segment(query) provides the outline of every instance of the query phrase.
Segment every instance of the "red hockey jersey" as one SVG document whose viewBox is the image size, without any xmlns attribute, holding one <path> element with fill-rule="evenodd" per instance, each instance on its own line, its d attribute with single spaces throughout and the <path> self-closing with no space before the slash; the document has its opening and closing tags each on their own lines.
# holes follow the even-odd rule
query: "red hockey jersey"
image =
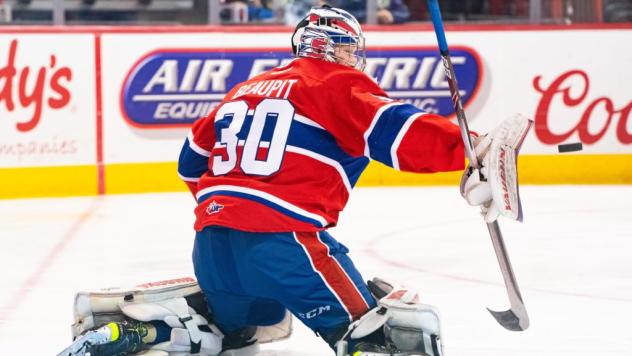
<svg viewBox="0 0 632 356">
<path fill-rule="evenodd" d="M 374 159 L 398 170 L 421 173 L 460 170 L 464 168 L 464 150 L 458 126 L 440 116 L 422 112 L 414 106 L 392 100 L 375 82 L 363 73 L 345 66 L 316 59 L 299 58 L 282 67 L 278 67 L 235 86 L 209 116 L 195 122 L 180 154 L 178 169 L 180 175 L 197 199 L 195 230 L 201 230 L 204 226 L 217 225 L 245 231 L 264 232 L 319 231 L 335 225 L 353 187 L 370 160 Z"/>
</svg>

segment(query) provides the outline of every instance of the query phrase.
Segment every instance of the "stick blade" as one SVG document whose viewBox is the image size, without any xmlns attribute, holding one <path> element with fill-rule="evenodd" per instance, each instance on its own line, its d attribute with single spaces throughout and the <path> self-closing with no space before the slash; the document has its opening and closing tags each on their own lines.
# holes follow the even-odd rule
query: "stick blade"
<svg viewBox="0 0 632 356">
<path fill-rule="evenodd" d="M 525 312 L 523 315 L 519 316 L 510 309 L 506 311 L 494 311 L 488 308 L 487 309 L 492 315 L 500 325 L 511 331 L 522 331 L 526 330 L 529 326 L 529 319 Z M 522 314 L 521 312 L 517 314 Z"/>
</svg>

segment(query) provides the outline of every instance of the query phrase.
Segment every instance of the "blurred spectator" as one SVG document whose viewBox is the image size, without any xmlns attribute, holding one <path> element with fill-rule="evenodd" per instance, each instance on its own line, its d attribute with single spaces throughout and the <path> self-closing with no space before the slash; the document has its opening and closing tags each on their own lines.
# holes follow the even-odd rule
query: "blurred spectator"
<svg viewBox="0 0 632 356">
<path fill-rule="evenodd" d="M 488 0 L 489 14 L 498 16 L 499 15 L 522 16 L 528 16 L 529 8 L 529 4 L 530 0 Z"/>
<path fill-rule="evenodd" d="M 466 16 L 470 14 L 479 14 L 483 12 L 483 7 L 485 4 L 484 0 L 454 0 L 450 1 L 444 1 L 445 4 L 442 8 L 442 10 L 452 13 L 460 13 Z"/>
<path fill-rule="evenodd" d="M 535 20 L 541 23 L 584 23 L 607 22 L 632 22 L 632 0 L 439 0 L 445 21 L 488 23 L 530 23 Z M 209 19 L 208 0 L 75 0 L 64 1 L 65 11 L 65 19 L 68 24 L 103 24 L 108 25 L 131 24 L 207 24 Z M 311 8 L 325 4 L 346 9 L 364 23 L 367 19 L 366 8 L 368 0 L 218 0 L 220 4 L 220 18 L 223 23 L 245 23 L 249 22 L 268 23 L 284 22 L 290 26 L 295 26 Z M 27 24 L 52 23 L 53 1 L 35 0 L 0 0 L 0 23 Z M 377 21 L 381 24 L 394 24 L 413 21 L 429 21 L 426 0 L 369 0 L 377 3 Z M 532 1 L 540 1 L 540 6 L 533 17 L 531 5 Z"/>
<path fill-rule="evenodd" d="M 273 22 L 277 20 L 275 11 L 271 7 L 271 1 L 267 0 L 251 0 L 248 6 L 248 11 L 249 21 L 254 22 Z"/>
<path fill-rule="evenodd" d="M 410 17 L 410 12 L 403 0 L 377 0 L 377 20 L 379 24 L 400 24 L 408 21 Z M 327 2 L 334 7 L 341 8 L 348 11 L 353 15 L 361 22 L 366 22 L 367 14 L 366 10 L 367 4 L 367 0 L 332 0 Z"/>
<path fill-rule="evenodd" d="M 249 8 L 247 0 L 220 0 L 221 7 L 220 14 L 220 18 L 222 22 L 237 23 L 245 23 L 249 21 Z"/>
<path fill-rule="evenodd" d="M 494 21 L 498 19 L 524 19 L 528 18 L 529 12 L 529 4 L 531 0 L 439 0 L 440 6 L 443 12 L 444 21 Z M 426 6 L 425 1 L 413 0 L 404 0 L 409 7 L 413 15 L 412 20 L 418 21 L 422 20 L 425 21 L 429 20 L 429 15 Z M 544 8 L 550 7 L 551 2 L 563 0 L 539 0 Z M 580 0 L 583 1 L 593 1 L 591 0 Z"/>
<path fill-rule="evenodd" d="M 292 26 L 297 25 L 300 20 L 303 19 L 311 8 L 321 6 L 324 4 L 329 3 L 323 0 L 289 0 L 285 8 L 285 24 Z"/>
<path fill-rule="evenodd" d="M 604 0 L 603 4 L 604 8 L 604 22 L 632 22 L 632 0 Z"/>
<path fill-rule="evenodd" d="M 4 0 L 0 0 L 0 22 L 11 22 L 11 12 L 10 5 L 4 3 Z"/>
<path fill-rule="evenodd" d="M 8 23 L 12 21 L 11 16 L 12 15 L 10 10 L 6 5 L 0 4 L 0 23 Z"/>
<path fill-rule="evenodd" d="M 414 0 L 403 0 L 409 10 L 410 14 L 408 21 L 413 21 L 417 22 L 422 21 L 426 21 L 427 19 L 426 14 L 427 16 L 427 5 L 426 1 Z"/>
</svg>

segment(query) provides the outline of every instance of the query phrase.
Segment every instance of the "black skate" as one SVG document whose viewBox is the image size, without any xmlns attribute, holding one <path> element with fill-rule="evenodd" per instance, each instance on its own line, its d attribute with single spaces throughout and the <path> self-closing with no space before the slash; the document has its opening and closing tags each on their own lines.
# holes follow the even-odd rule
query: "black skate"
<svg viewBox="0 0 632 356">
<path fill-rule="evenodd" d="M 75 340 L 73 344 L 57 355 L 60 356 L 122 356 L 132 354 L 141 351 L 144 345 L 142 338 L 148 334 L 147 328 L 142 322 L 128 320 L 121 322 L 111 322 L 97 329 L 88 331 Z"/>
<path fill-rule="evenodd" d="M 253 355 L 259 352 L 259 345 L 257 341 L 254 337 L 257 329 L 257 327 L 246 327 L 224 335 L 222 342 L 222 351 L 218 356 L 232 356 Z"/>
</svg>

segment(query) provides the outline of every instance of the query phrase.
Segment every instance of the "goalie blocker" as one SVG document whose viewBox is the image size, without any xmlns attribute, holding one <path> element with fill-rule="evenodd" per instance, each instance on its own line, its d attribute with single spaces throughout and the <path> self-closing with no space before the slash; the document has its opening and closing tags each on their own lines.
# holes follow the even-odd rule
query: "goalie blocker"
<svg viewBox="0 0 632 356">
<path fill-rule="evenodd" d="M 224 336 L 212 323 L 212 316 L 208 312 L 205 298 L 194 278 L 182 278 L 142 284 L 132 288 L 109 288 L 96 291 L 76 293 L 74 304 L 74 323 L 71 328 L 74 343 L 58 355 L 79 355 L 94 354 L 94 345 L 103 345 L 117 341 L 120 331 L 118 326 L 130 320 L 149 323 L 155 321 L 163 322 L 171 328 L 169 340 L 150 345 L 143 344 L 126 351 L 136 352 L 143 348 L 142 354 L 156 356 L 187 353 L 195 354 L 200 353 L 211 355 L 233 355 L 232 350 L 222 353 L 222 340 Z M 291 315 L 286 311 L 286 317 L 274 326 L 257 327 L 252 339 L 262 343 L 271 342 L 289 337 L 291 333 Z M 253 353 L 258 350 L 250 348 Z"/>
</svg>

